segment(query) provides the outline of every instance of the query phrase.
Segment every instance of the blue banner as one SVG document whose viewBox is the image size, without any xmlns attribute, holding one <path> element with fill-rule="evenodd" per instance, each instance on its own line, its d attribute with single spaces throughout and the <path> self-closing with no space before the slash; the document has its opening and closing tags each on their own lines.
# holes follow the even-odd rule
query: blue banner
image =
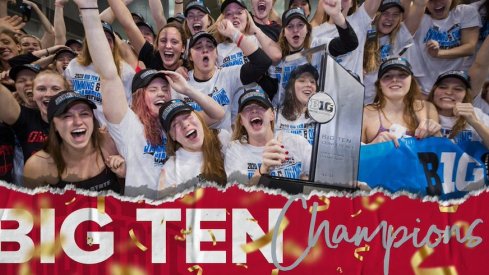
<svg viewBox="0 0 489 275">
<path fill-rule="evenodd" d="M 412 138 L 403 138 L 399 140 L 399 148 L 395 147 L 393 142 L 387 142 L 361 146 L 360 155 L 359 173 L 358 180 L 367 184 L 372 188 L 381 187 L 391 192 L 406 191 L 423 196 L 438 196 L 442 199 L 458 198 L 463 196 L 469 191 L 482 188 L 486 183 L 486 172 L 485 161 L 488 151 L 480 142 L 466 142 L 455 144 L 450 139 L 433 137 L 420 140 Z"/>
</svg>

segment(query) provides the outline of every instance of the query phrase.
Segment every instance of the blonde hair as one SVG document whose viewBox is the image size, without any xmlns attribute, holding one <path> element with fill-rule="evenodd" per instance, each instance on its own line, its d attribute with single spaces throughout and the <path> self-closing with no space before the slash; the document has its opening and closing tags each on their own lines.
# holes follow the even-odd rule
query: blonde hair
<svg viewBox="0 0 489 275">
<path fill-rule="evenodd" d="M 77 60 L 80 65 L 84 66 L 88 66 L 92 63 L 92 59 L 90 53 L 88 45 L 86 38 L 83 40 L 83 44 L 81 52 L 78 55 Z M 117 69 L 118 75 L 121 76 L 121 75 L 123 60 L 120 52 L 118 43 L 116 39 L 114 39 L 114 46 L 112 52 L 113 59 Z M 93 49 L 91 50 L 95 50 L 97 49 Z"/>
<path fill-rule="evenodd" d="M 242 143 L 248 143 L 249 137 L 246 129 L 243 125 L 241 120 L 241 116 L 238 112 L 238 114 L 235 120 L 234 127 L 232 135 L 232 140 L 239 140 L 241 144 Z M 275 122 L 271 120 L 271 128 L 272 132 L 274 132 L 275 126 Z M 272 109 L 272 113 L 274 113 L 273 107 L 268 109 Z"/>
<path fill-rule="evenodd" d="M 233 42 L 230 38 L 226 37 L 219 33 L 218 29 L 218 25 L 221 21 L 225 19 L 223 14 L 221 14 L 217 19 L 214 24 L 213 24 L 208 28 L 208 32 L 212 34 L 216 39 L 217 42 L 220 43 L 226 42 L 233 43 Z M 250 13 L 245 9 L 244 10 L 247 15 L 247 20 L 246 25 L 244 30 L 244 34 L 246 34 L 250 35 L 251 21 L 253 19 Z"/>
</svg>

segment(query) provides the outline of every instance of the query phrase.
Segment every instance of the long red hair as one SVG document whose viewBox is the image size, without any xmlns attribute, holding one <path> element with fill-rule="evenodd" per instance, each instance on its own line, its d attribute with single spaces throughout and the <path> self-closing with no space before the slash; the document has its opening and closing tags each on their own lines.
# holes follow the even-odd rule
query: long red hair
<svg viewBox="0 0 489 275">
<path fill-rule="evenodd" d="M 133 94 L 132 101 L 132 106 L 131 108 L 138 117 L 142 124 L 143 124 L 145 137 L 148 142 L 152 145 L 162 145 L 162 128 L 159 121 L 158 117 L 151 114 L 150 110 L 145 101 L 145 88 L 140 88 Z"/>
</svg>

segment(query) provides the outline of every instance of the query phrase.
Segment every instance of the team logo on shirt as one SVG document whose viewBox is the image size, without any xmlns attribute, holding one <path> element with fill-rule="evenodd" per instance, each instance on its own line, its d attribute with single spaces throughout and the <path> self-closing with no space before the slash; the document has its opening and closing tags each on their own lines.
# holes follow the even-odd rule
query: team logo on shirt
<svg viewBox="0 0 489 275">
<path fill-rule="evenodd" d="M 224 88 L 219 89 L 218 91 L 216 87 L 214 87 L 214 91 L 211 93 L 207 95 L 211 97 L 216 101 L 216 102 L 222 106 L 225 106 L 230 104 L 230 100 Z M 202 107 L 195 102 L 191 99 L 187 97 L 183 100 L 188 104 L 196 111 L 203 111 Z"/>
<path fill-rule="evenodd" d="M 143 153 L 144 154 L 148 154 L 153 156 L 154 160 L 154 166 L 163 166 L 163 164 L 167 161 L 166 148 L 167 140 L 165 136 L 162 140 L 162 145 L 152 145 L 148 143 L 147 144 L 144 148 Z"/>
<path fill-rule="evenodd" d="M 454 138 L 455 142 L 472 141 L 473 139 L 473 135 L 472 131 L 468 130 L 461 130 Z M 441 131 L 442 136 L 448 138 L 452 132 L 452 129 L 443 129 L 443 128 L 439 131 Z"/>
<path fill-rule="evenodd" d="M 94 102 L 101 103 L 102 99 L 100 91 L 100 80 L 99 76 L 95 75 L 83 74 L 75 74 L 75 76 L 72 80 L 73 90 L 78 93 L 84 96 L 90 100 Z"/>
<path fill-rule="evenodd" d="M 229 67 L 243 65 L 249 62 L 249 60 L 247 56 L 243 56 L 245 55 L 241 52 L 234 54 L 228 56 L 223 59 L 221 67 Z"/>
<path fill-rule="evenodd" d="M 460 24 L 456 24 L 446 31 L 440 31 L 437 26 L 433 26 L 429 29 L 424 38 L 423 42 L 427 42 L 430 40 L 434 40 L 438 42 L 441 49 L 448 49 L 460 46 L 461 40 L 461 28 Z"/>
<path fill-rule="evenodd" d="M 273 167 L 270 171 L 270 176 L 281 177 L 295 179 L 299 179 L 301 174 L 302 168 L 302 162 L 296 162 L 294 158 L 290 158 L 290 159 L 280 166 Z M 248 167 L 247 172 L 248 178 L 251 179 L 257 169 L 261 167 L 262 163 L 247 163 Z"/>
<path fill-rule="evenodd" d="M 302 123 L 300 124 L 294 125 L 282 124 L 280 125 L 280 129 L 284 130 L 286 132 L 297 135 L 301 136 L 308 140 L 308 142 L 312 145 L 314 141 L 315 130 L 314 128 L 315 124 L 311 123 Z"/>
<path fill-rule="evenodd" d="M 380 50 L 380 54 L 381 60 L 382 62 L 386 60 L 387 60 L 390 55 L 391 49 L 392 48 L 390 44 L 385 44 L 381 46 Z"/>
</svg>

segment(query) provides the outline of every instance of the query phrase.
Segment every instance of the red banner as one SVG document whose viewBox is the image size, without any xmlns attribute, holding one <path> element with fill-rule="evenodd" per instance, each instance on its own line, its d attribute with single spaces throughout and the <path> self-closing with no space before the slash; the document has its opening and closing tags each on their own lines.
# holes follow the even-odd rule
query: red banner
<svg viewBox="0 0 489 275">
<path fill-rule="evenodd" d="M 212 188 L 198 189 L 192 193 L 168 202 L 125 201 L 111 196 L 89 196 L 70 190 L 60 193 L 45 192 L 29 194 L 2 186 L 0 192 L 0 264 L 3 274 L 261 274 L 484 274 L 488 270 L 489 248 L 486 240 L 489 236 L 487 203 L 489 194 L 485 191 L 476 196 L 472 196 L 459 205 L 442 206 L 437 202 L 430 202 L 401 195 L 393 198 L 377 193 L 363 197 L 328 196 L 299 196 L 293 197 L 256 191 L 245 191 L 236 186 L 223 190 Z"/>
</svg>

